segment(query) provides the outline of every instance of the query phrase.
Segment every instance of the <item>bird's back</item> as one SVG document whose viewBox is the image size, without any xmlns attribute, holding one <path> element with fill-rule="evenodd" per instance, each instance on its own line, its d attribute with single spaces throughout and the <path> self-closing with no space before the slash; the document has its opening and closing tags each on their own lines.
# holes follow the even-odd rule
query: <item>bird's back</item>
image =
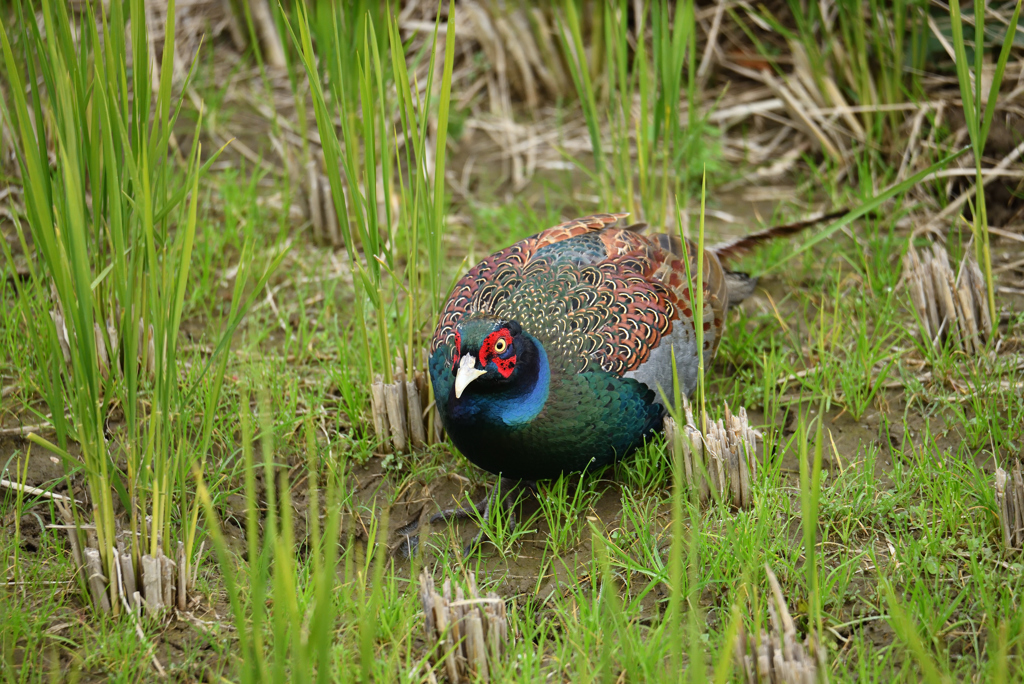
<svg viewBox="0 0 1024 684">
<path fill-rule="evenodd" d="M 697 355 L 690 284 L 683 255 L 689 256 L 691 274 L 697 272 L 696 247 L 665 235 L 646 236 L 634 228 L 611 227 L 625 214 L 602 214 L 569 221 L 525 239 L 485 259 L 459 281 L 440 320 L 434 339 L 434 350 L 454 341 L 455 327 L 463 316 L 485 315 L 515 321 L 543 343 L 553 366 L 568 374 L 602 370 L 618 377 L 634 378 L 656 391 L 671 392 L 671 357 L 673 348 L 685 393 L 691 393 L 696 383 Z M 726 276 L 715 254 L 706 250 L 704 262 L 704 363 L 710 364 L 721 336 L 728 300 Z"/>
</svg>

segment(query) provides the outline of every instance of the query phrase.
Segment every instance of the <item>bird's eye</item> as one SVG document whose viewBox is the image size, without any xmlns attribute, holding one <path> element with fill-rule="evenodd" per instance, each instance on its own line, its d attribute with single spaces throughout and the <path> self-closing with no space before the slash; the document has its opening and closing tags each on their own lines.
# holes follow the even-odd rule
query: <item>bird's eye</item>
<svg viewBox="0 0 1024 684">
<path fill-rule="evenodd" d="M 494 348 L 495 352 L 499 354 L 503 353 L 507 350 L 508 345 L 505 339 L 499 338 L 495 343 Z"/>
</svg>

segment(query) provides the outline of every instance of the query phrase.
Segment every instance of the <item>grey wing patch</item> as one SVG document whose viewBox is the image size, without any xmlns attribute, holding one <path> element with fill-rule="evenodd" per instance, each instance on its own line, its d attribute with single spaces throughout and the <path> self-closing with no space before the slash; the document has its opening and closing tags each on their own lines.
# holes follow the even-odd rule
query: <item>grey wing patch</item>
<svg viewBox="0 0 1024 684">
<path fill-rule="evenodd" d="M 650 352 L 649 358 L 636 369 L 625 373 L 623 377 L 635 379 L 656 392 L 656 403 L 664 405 L 663 396 L 672 397 L 673 391 L 672 362 L 672 350 L 675 351 L 676 365 L 682 394 L 687 397 L 691 396 L 696 388 L 698 377 L 698 361 L 695 330 L 691 322 L 677 319 L 673 321 L 672 331 Z M 713 351 L 709 348 L 705 354 L 705 368 L 709 367 L 713 357 Z"/>
</svg>

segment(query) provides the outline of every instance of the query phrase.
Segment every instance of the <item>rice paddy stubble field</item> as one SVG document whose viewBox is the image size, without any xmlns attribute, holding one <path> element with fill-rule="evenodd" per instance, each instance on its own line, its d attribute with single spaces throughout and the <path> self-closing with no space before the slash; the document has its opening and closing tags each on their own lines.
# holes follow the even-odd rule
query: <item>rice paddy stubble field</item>
<svg viewBox="0 0 1024 684">
<path fill-rule="evenodd" d="M 682 681 L 746 681 L 735 656 L 779 615 L 770 577 L 793 620 L 786 653 L 796 640 L 807 650 L 799 665 L 830 681 L 1017 681 L 1024 673 L 1023 556 L 1006 541 L 994 481 L 1024 458 L 1024 237 L 1020 198 L 1022 41 L 1013 3 L 989 3 L 981 22 L 970 5 L 838 3 L 577 3 L 495 6 L 486 3 L 287 5 L 267 3 L 91 6 L 42 2 L 4 10 L 1 225 L 5 257 L 0 312 L 0 526 L 4 562 L 0 671 L 5 681 L 454 681 Z M 726 499 L 700 502 L 671 446 L 660 437 L 612 467 L 541 483 L 515 505 L 516 526 L 499 506 L 484 519 L 430 523 L 436 511 L 481 497 L 496 479 L 469 464 L 426 420 L 424 444 L 398 454 L 391 434 L 375 429 L 371 383 L 423 377 L 425 348 L 454 279 L 485 255 L 569 218 L 610 210 L 711 243 L 844 207 L 850 213 L 759 249 L 737 265 L 760 278 L 755 295 L 733 311 L 701 392 L 711 419 L 742 407 L 760 434 L 752 506 L 738 510 Z M 978 263 L 976 342 L 951 318 L 935 336 L 914 303 L 911 247 L 925 260 L 943 244 L 956 278 L 964 254 Z M 480 664 L 452 631 L 438 644 L 421 596 L 424 570 L 442 593 L 445 580 L 497 595 L 504 617 L 480 613 L 489 638 L 504 623 L 505 642 Z M 141 575 L 143 555 L 176 558 L 187 597 L 153 613 L 121 598 L 115 553 Z M 98 595 L 70 539 L 101 550 Z M 474 551 L 463 548 L 479 529 L 490 539 Z"/>
</svg>

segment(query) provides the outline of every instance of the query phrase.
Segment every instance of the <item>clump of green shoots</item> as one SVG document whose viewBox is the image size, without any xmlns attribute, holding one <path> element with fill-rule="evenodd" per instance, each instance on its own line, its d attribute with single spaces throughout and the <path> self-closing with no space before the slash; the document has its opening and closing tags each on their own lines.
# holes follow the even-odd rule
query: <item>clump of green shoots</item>
<svg viewBox="0 0 1024 684">
<path fill-rule="evenodd" d="M 594 157 L 593 171 L 584 168 L 597 186 L 604 206 L 623 208 L 633 216 L 657 226 L 667 225 L 670 203 L 681 189 L 686 197 L 691 168 L 708 155 L 707 139 L 711 132 L 698 108 L 699 82 L 696 75 L 695 5 L 689 0 L 674 5 L 664 0 L 632 5 L 624 0 L 599 2 L 593 22 L 599 25 L 594 39 L 607 53 L 607 62 L 601 60 L 601 50 L 593 50 L 594 62 L 588 63 L 577 1 L 566 0 L 561 17 L 563 49 L 586 121 Z M 682 125 L 680 107 L 686 98 L 688 123 Z M 629 37 L 629 12 L 633 11 L 634 37 Z M 604 77 L 600 94 L 594 79 Z M 610 136 L 610 146 L 603 142 L 606 128 Z M 648 29 L 652 36 L 648 46 Z"/>
<path fill-rule="evenodd" d="M 128 545 L 137 577 L 142 554 L 170 553 L 182 541 L 190 564 L 196 530 L 197 503 L 191 495 L 189 470 L 206 462 L 231 333 L 248 304 L 242 294 L 249 286 L 251 248 L 243 251 L 230 312 L 219 344 L 190 387 L 182 387 L 178 342 L 198 217 L 199 179 L 217 155 L 202 163 L 198 141 L 186 157 L 172 162 L 171 142 L 182 99 L 173 95 L 174 3 L 170 3 L 160 70 L 151 65 L 144 2 L 111 3 L 99 22 L 81 21 L 76 34 L 66 3 L 41 0 L 42 27 L 37 26 L 32 5 L 16 4 L 19 35 L 13 46 L 5 26 L 0 25 L 0 40 L 9 88 L 1 116 L 12 124 L 24 188 L 28 224 L 37 257 L 26 284 L 18 284 L 25 325 L 36 383 L 49 408 L 56 444 L 34 433 L 30 439 L 62 457 L 66 472 L 82 469 L 87 483 L 106 588 L 113 611 L 119 612 L 114 563 L 117 530 L 115 498 L 128 515 Z M 206 406 L 200 436 L 193 436 L 190 423 L 182 419 L 197 402 Z M 52 307 L 63 316 L 70 360 L 65 364 L 56 327 L 51 322 Z M 123 426 L 109 427 L 116 406 L 123 413 Z M 70 456 L 70 442 L 76 442 L 82 456 Z"/>
<path fill-rule="evenodd" d="M 479 540 L 488 539 L 502 557 L 512 555 L 522 540 L 537 531 L 534 524 L 538 515 L 535 514 L 525 519 L 517 519 L 515 512 L 520 506 L 528 491 L 511 480 L 499 478 L 495 485 L 491 496 L 493 501 L 507 503 L 485 506 L 470 512 L 469 517 L 479 527 Z M 547 502 L 547 507 L 541 506 L 546 514 L 550 514 L 549 520 L 559 518 L 553 509 L 558 507 L 557 502 Z M 464 549 L 468 551 L 482 549 L 483 544 L 474 542 Z M 453 535 L 456 530 L 450 529 Z"/>
<path fill-rule="evenodd" d="M 262 465 L 255 463 L 249 401 L 244 396 L 239 414 L 245 474 L 247 573 L 239 573 L 229 551 L 215 511 L 209 490 L 200 478 L 198 490 L 227 591 L 238 635 L 242 682 L 329 681 L 334 665 L 331 655 L 337 610 L 334 598 L 341 505 L 344 493 L 344 473 L 331 467 L 326 486 L 326 522 L 320 527 L 320 462 L 311 418 L 305 424 L 310 499 L 308 512 L 309 554 L 305 560 L 297 555 L 292 514 L 291 491 L 287 470 L 275 470 L 269 397 L 264 392 L 260 401 Z M 266 485 L 266 516 L 261 529 L 255 477 L 259 467 Z M 268 630 L 273 637 L 269 644 L 266 639 Z"/>
<path fill-rule="evenodd" d="M 822 604 L 819 583 L 817 554 L 818 550 L 818 524 L 822 474 L 824 401 L 819 405 L 819 413 L 815 430 L 813 453 L 813 460 L 809 459 L 808 442 L 808 427 L 803 416 L 799 419 L 797 429 L 799 451 L 798 451 L 801 498 L 801 518 L 805 559 L 804 566 L 807 584 L 809 612 L 809 628 L 819 636 L 823 634 Z"/>
<path fill-rule="evenodd" d="M 993 326 L 992 334 L 998 324 L 987 219 L 982 161 L 985 145 L 995 113 L 1000 89 L 1011 49 L 1015 40 L 1022 2 L 1018 0 L 1013 15 L 1007 27 L 1000 53 L 992 77 L 987 99 L 982 108 L 984 98 L 982 77 L 985 33 L 985 11 L 974 13 L 975 34 L 974 39 L 974 65 L 973 72 L 968 64 L 963 28 L 963 20 L 959 0 L 951 0 L 949 7 L 952 21 L 952 35 L 956 58 L 956 66 L 966 124 L 971 142 L 976 172 L 974 209 L 972 227 L 976 257 L 985 277 L 988 300 L 989 316 Z"/>
<path fill-rule="evenodd" d="M 564 553 L 578 544 L 586 524 L 586 515 L 599 496 L 599 492 L 585 477 L 582 472 L 579 476 L 571 475 L 564 475 L 553 481 L 538 483 L 540 491 L 537 501 L 548 525 L 548 534 L 547 551 L 557 554 Z"/>
<path fill-rule="evenodd" d="M 329 452 L 318 443 L 312 417 L 304 419 L 305 475 L 295 482 L 289 477 L 290 469 L 276 462 L 275 413 L 268 391 L 259 392 L 258 436 L 254 432 L 248 392 L 243 394 L 238 419 L 245 472 L 245 560 L 238 559 L 229 548 L 209 490 L 202 480 L 197 488 L 226 589 L 238 642 L 237 656 L 229 665 L 241 682 L 273 682 L 392 681 L 415 665 L 409 649 L 402 647 L 398 630 L 407 631 L 417 608 L 414 593 L 401 591 L 404 585 L 387 553 L 388 512 L 375 507 L 365 516 L 358 516 L 345 460 L 327 458 Z M 294 511 L 304 511 L 308 537 L 296 539 Z M 292 497 L 304 488 L 306 494 L 305 509 Z M 262 459 L 254 452 L 258 443 Z"/>
<path fill-rule="evenodd" d="M 422 354 L 450 286 L 444 277 L 445 162 L 454 52 L 455 10 L 449 6 L 441 82 L 435 83 L 435 61 L 438 57 L 439 23 L 435 28 L 424 89 L 415 78 L 417 60 L 409 64 L 395 15 L 388 9 L 385 27 L 377 26 L 370 11 L 361 12 L 338 5 L 319 4 L 313 13 L 299 3 L 290 31 L 308 78 L 334 204 L 342 226 L 343 238 L 356 275 L 355 326 L 367 370 L 391 384 L 396 366 L 411 370 L 422 362 Z M 361 324 L 371 312 L 374 326 Z"/>
<path fill-rule="evenodd" d="M 872 324 L 872 314 L 879 314 L 884 321 L 886 315 L 892 315 L 897 301 L 895 290 L 888 292 L 884 298 L 871 299 L 869 294 L 843 292 L 841 279 L 836 278 L 833 291 L 831 321 L 827 320 L 826 307 L 819 308 L 817 331 L 812 331 L 811 347 L 817 352 L 817 366 L 799 380 L 813 395 L 825 401 L 825 411 L 836 402 L 856 420 L 860 419 L 875 402 L 898 358 L 891 350 L 900 339 L 900 331 Z"/>
</svg>

